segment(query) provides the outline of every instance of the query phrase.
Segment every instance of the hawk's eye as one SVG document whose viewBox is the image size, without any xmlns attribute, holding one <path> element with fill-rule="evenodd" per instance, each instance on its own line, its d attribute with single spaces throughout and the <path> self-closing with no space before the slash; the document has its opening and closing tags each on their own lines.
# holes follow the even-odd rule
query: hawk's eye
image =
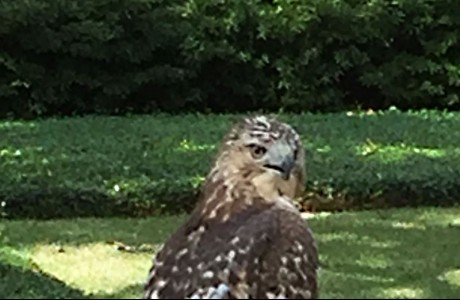
<svg viewBox="0 0 460 300">
<path fill-rule="evenodd" d="M 267 151 L 267 149 L 261 146 L 254 144 L 250 144 L 249 147 L 251 154 L 253 158 L 258 159 L 262 157 Z"/>
</svg>

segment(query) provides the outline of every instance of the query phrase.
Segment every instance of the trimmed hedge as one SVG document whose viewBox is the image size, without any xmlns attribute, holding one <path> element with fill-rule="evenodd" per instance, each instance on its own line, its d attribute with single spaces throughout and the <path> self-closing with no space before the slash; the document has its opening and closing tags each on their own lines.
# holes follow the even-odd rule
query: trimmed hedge
<svg viewBox="0 0 460 300">
<path fill-rule="evenodd" d="M 459 108 L 460 64 L 459 52 L 460 20 L 460 2 L 456 0 L 399 0 L 395 1 L 321 0 L 304 1 L 228 0 L 217 1 L 199 0 L 175 1 L 147 0 L 103 0 L 99 1 L 43 0 L 4 1 L 0 7 L 2 22 L 0 30 L 0 115 L 28 117 L 63 114 L 150 112 L 154 111 L 173 112 L 185 111 L 240 112 L 254 109 L 296 111 L 335 111 L 351 107 L 387 108 L 393 104 L 400 108 Z"/>
<path fill-rule="evenodd" d="M 0 202 L 3 215 L 10 218 L 23 217 L 41 218 L 87 216 L 112 216 L 119 215 L 140 216 L 158 213 L 177 213 L 189 210 L 194 204 L 198 186 L 208 170 L 217 145 L 228 128 L 239 116 L 235 115 L 202 115 L 190 114 L 175 116 L 161 114 L 129 117 L 85 117 L 23 122 L 0 122 Z M 294 125 L 302 135 L 307 149 L 307 192 L 302 203 L 306 206 L 312 205 L 319 209 L 334 210 L 407 205 L 452 205 L 460 202 L 460 113 L 444 113 L 431 111 L 408 113 L 391 110 L 374 114 L 358 113 L 342 113 L 321 115 L 305 114 L 281 114 L 280 118 Z"/>
</svg>

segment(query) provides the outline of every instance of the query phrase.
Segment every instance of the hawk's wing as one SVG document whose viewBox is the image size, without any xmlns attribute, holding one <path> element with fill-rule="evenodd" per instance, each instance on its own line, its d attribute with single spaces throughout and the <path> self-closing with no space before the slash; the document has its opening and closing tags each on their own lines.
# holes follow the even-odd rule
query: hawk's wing
<svg viewBox="0 0 460 300">
<path fill-rule="evenodd" d="M 298 215 L 273 207 L 268 209 L 245 211 L 235 215 L 226 222 L 221 223 L 210 221 L 206 222 L 192 221 L 177 231 L 158 254 L 147 283 L 144 298 L 192 298 L 196 299 L 261 298 L 297 298 L 302 299 L 316 297 L 316 248 L 309 230 Z"/>
<path fill-rule="evenodd" d="M 316 242 L 310 229 L 306 221 L 302 219 L 298 213 L 286 210 L 278 209 L 276 213 L 278 225 L 277 231 L 272 242 L 268 245 L 268 249 L 263 255 L 258 271 L 259 275 L 257 280 L 259 287 L 255 298 L 299 299 L 316 299 L 318 296 L 317 273 L 319 262 Z"/>
</svg>

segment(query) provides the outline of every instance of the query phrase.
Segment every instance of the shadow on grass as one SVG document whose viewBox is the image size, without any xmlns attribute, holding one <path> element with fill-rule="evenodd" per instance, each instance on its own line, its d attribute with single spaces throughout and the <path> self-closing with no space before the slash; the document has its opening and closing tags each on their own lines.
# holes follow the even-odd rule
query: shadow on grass
<svg viewBox="0 0 460 300">
<path fill-rule="evenodd" d="M 42 273 L 57 278 L 81 291 L 83 295 L 90 295 L 85 298 L 138 299 L 142 294 L 142 285 L 147 275 L 155 250 L 180 223 L 184 216 L 169 216 L 160 218 L 137 219 L 133 218 L 129 219 L 116 218 L 108 219 L 90 218 L 41 221 L 37 220 L 12 220 L 3 222 L 0 236 L 3 240 L 3 244 L 10 249 L 28 258 Z M 57 289 L 38 284 L 36 288 L 44 295 L 50 294 L 52 298 Z M 17 282 L 17 275 L 10 272 L 5 276 Z M 30 264 L 24 268 L 30 269 Z"/>
<path fill-rule="evenodd" d="M 65 283 L 58 280 L 43 272 L 35 271 L 6 263 L 0 261 L 0 298 L 3 299 L 57 299 L 69 298 L 78 299 L 90 299 L 80 291 L 67 286 Z"/>
<path fill-rule="evenodd" d="M 322 298 L 427 298 L 456 299 L 460 294 L 460 278 L 452 275 L 460 273 L 460 258 L 458 251 L 460 224 L 460 208 L 419 208 L 353 212 L 318 215 L 308 221 L 317 237 L 321 259 L 320 284 Z M 135 247 L 144 244 L 161 244 L 183 220 L 184 216 L 168 216 L 170 217 L 135 219 L 84 219 L 41 221 L 7 221 L 3 233 L 5 241 L 11 248 L 27 251 L 34 262 L 42 270 L 81 290 L 98 298 L 139 298 L 154 251 L 134 252 L 119 251 L 106 242 L 115 241 Z M 40 284 L 33 283 L 37 294 L 53 296 L 59 288 L 50 289 Z M 55 249 L 58 244 L 65 250 L 59 254 Z M 31 283 L 40 279 L 30 279 Z"/>
<path fill-rule="evenodd" d="M 457 255 L 460 229 L 459 210 L 427 209 L 399 210 L 394 209 L 383 211 L 339 214 L 324 218 L 309 220 L 317 234 L 322 264 L 320 284 L 323 298 L 426 298 L 456 299 L 460 293 L 460 280 L 448 276 L 453 271 L 460 270 L 460 257 Z"/>
</svg>

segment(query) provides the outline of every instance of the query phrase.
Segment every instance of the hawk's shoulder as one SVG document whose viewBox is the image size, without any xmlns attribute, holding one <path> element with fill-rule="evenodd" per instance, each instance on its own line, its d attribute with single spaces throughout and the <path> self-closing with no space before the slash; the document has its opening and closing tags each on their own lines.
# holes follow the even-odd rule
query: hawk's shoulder
<svg viewBox="0 0 460 300">
<path fill-rule="evenodd" d="M 213 296 L 220 298 L 248 298 L 259 297 L 266 298 L 273 294 L 289 296 L 295 290 L 302 299 L 307 294 L 300 289 L 316 288 L 309 277 L 316 267 L 313 253 L 309 253 L 312 241 L 308 227 L 294 212 L 275 205 L 251 208 L 236 214 L 226 222 L 211 223 L 212 221 L 202 222 L 192 219 L 177 231 L 158 254 L 148 282 L 146 298 L 167 298 L 171 297 L 188 298 L 209 298 Z M 298 280 L 297 287 L 290 287 L 294 276 Z M 290 277 L 288 281 L 282 279 L 286 276 Z"/>
</svg>

